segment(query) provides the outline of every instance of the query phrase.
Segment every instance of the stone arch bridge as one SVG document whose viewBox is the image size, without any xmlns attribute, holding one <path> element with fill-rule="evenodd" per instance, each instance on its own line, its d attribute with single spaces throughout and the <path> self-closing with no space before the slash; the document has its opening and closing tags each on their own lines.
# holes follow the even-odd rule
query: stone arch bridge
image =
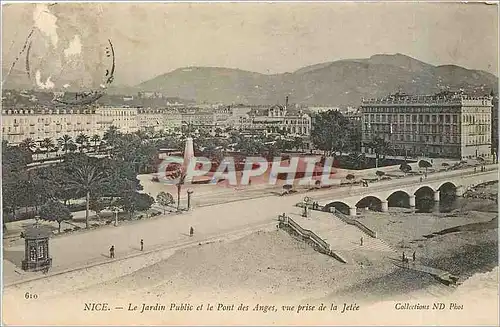
<svg viewBox="0 0 500 327">
<path fill-rule="evenodd" d="M 340 195 L 328 197 L 323 196 L 319 203 L 324 206 L 325 210 L 342 207 L 349 209 L 349 215 L 355 216 L 357 212 L 357 208 L 369 207 L 376 205 L 380 211 L 387 212 L 390 205 L 403 200 L 409 208 L 414 208 L 416 204 L 417 198 L 427 197 L 431 197 L 435 202 L 439 202 L 442 197 L 448 195 L 462 196 L 468 189 L 476 185 L 492 181 L 498 181 L 498 171 L 495 166 L 491 169 L 484 172 L 476 173 L 472 171 L 451 172 L 439 173 L 421 181 L 419 177 L 410 177 L 384 182 L 374 183 L 369 187 L 347 186 Z"/>
</svg>

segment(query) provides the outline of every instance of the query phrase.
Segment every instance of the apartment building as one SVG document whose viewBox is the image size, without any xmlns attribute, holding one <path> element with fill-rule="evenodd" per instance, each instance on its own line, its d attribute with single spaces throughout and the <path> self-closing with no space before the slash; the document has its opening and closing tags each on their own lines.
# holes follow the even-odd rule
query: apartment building
<svg viewBox="0 0 500 327">
<path fill-rule="evenodd" d="M 433 95 L 410 95 L 398 93 L 384 98 L 363 100 L 361 108 L 362 118 L 362 140 L 364 152 L 372 152 L 370 144 L 376 136 L 382 138 L 390 144 L 390 153 L 401 155 L 419 155 L 439 157 L 462 158 L 462 159 L 488 156 L 491 152 L 491 122 L 492 96 L 471 96 L 461 92 L 443 92 Z"/>
</svg>

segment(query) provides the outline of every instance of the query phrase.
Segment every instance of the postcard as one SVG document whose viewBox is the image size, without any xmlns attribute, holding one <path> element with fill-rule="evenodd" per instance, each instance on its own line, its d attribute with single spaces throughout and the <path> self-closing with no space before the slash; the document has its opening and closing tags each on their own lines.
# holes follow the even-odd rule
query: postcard
<svg viewBox="0 0 500 327">
<path fill-rule="evenodd" d="M 328 325 L 333 326 L 400 325 L 499 325 L 498 242 L 498 3 L 430 2 L 304 2 L 11 2 L 2 4 L 2 288 L 2 322 L 6 325 L 116 325 Z"/>
</svg>

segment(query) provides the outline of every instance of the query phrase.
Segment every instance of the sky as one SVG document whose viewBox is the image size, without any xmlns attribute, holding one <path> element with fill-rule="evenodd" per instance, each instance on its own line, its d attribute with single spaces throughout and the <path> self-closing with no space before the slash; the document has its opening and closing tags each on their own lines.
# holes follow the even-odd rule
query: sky
<svg viewBox="0 0 500 327">
<path fill-rule="evenodd" d="M 108 67 L 102 63 L 105 44 L 109 38 L 114 46 L 116 64 L 115 83 L 121 85 L 133 85 L 178 68 L 192 66 L 229 67 L 269 74 L 291 72 L 308 65 L 344 59 L 367 58 L 375 54 L 402 53 L 434 65 L 455 64 L 468 68 L 485 70 L 498 76 L 498 9 L 496 5 L 455 3 L 209 3 L 68 3 L 64 4 L 2 4 L 2 68 L 10 67 L 22 49 L 28 35 L 32 29 L 33 51 L 40 60 L 32 64 L 42 70 L 40 85 L 51 85 L 57 74 L 49 71 L 83 69 L 95 75 L 94 65 Z M 24 69 L 24 59 L 19 59 L 14 69 Z"/>
</svg>

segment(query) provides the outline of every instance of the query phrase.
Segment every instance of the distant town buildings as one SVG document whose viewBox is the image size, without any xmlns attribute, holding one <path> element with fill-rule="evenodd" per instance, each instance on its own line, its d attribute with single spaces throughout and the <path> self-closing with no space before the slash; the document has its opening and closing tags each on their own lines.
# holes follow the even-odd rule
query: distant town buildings
<svg viewBox="0 0 500 327">
<path fill-rule="evenodd" d="M 138 131 L 158 132 L 163 131 L 180 131 L 182 127 L 189 127 L 192 131 L 201 130 L 214 134 L 219 130 L 233 129 L 250 132 L 261 131 L 268 133 L 282 132 L 293 135 L 309 136 L 311 128 L 311 117 L 300 110 L 288 111 L 288 103 L 284 106 L 275 105 L 260 111 L 248 106 L 218 106 L 214 108 L 185 107 L 181 108 L 147 108 L 123 106 L 91 106 L 67 108 L 57 107 L 52 109 L 36 107 L 24 109 L 18 107 L 2 109 L 2 133 L 4 139 L 13 144 L 18 144 L 28 138 L 38 141 L 48 138 L 55 140 L 66 134 L 74 138 L 80 134 L 103 136 L 111 126 L 115 126 L 121 133 L 132 133 Z"/>
<path fill-rule="evenodd" d="M 399 93 L 380 99 L 363 100 L 361 108 L 362 118 L 362 141 L 365 152 L 373 151 L 370 144 L 376 137 L 380 137 L 389 143 L 394 153 L 400 155 L 406 154 L 442 157 L 465 158 L 485 157 L 491 154 L 491 134 L 492 122 L 491 118 L 492 102 L 492 96 L 473 97 L 462 93 L 443 92 L 433 95 L 408 95 Z"/>
<path fill-rule="evenodd" d="M 243 131 L 261 131 L 267 133 L 276 133 L 285 132 L 283 133 L 299 136 L 310 136 L 312 125 L 312 121 L 310 116 L 301 110 L 294 109 L 293 111 L 288 109 L 288 97 L 287 97 L 284 106 L 280 105 L 276 105 L 272 106 L 265 111 L 251 111 L 244 116 L 240 117 L 237 128 Z"/>
</svg>

